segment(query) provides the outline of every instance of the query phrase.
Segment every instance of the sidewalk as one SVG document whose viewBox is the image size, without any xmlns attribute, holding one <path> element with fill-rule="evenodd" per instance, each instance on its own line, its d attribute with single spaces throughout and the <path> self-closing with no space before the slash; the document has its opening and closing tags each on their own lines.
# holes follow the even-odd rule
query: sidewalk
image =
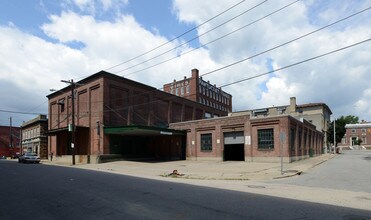
<svg viewBox="0 0 371 220">
<path fill-rule="evenodd" d="M 120 161 L 97 164 L 77 164 L 72 167 L 94 170 L 141 177 L 159 179 L 174 177 L 188 179 L 213 180 L 256 180 L 258 181 L 275 179 L 289 177 L 306 172 L 313 167 L 335 156 L 331 154 L 325 154 L 323 155 L 291 163 L 283 163 L 283 174 L 281 174 L 281 163 L 275 163 L 248 162 L 238 161 L 197 161 L 187 160 L 177 161 L 155 162 Z M 69 163 L 53 162 L 47 161 L 41 161 L 45 164 L 68 166 L 73 166 Z"/>
<path fill-rule="evenodd" d="M 282 184 L 273 180 L 281 178 L 286 178 L 308 172 L 314 167 L 336 156 L 332 154 L 325 154 L 323 155 L 287 164 L 283 164 L 283 176 L 281 173 L 281 167 L 280 163 L 239 162 L 231 161 L 224 162 L 210 161 L 193 161 L 189 160 L 181 161 L 157 162 L 148 162 L 120 161 L 98 164 L 77 164 L 73 166 L 69 163 L 42 161 L 43 164 L 65 166 L 82 169 L 86 169 L 145 178 L 189 184 L 207 187 L 212 187 L 227 190 L 231 190 L 264 195 L 292 199 L 324 204 L 367 210 L 371 211 L 370 205 L 371 197 L 370 193 L 339 190 Z M 175 169 L 178 174 L 171 175 Z"/>
</svg>

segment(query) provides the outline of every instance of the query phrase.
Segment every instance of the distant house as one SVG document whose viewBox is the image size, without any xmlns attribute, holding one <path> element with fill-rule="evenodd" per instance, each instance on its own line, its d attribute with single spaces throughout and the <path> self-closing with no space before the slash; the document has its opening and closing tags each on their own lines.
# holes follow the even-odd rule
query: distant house
<svg viewBox="0 0 371 220">
<path fill-rule="evenodd" d="M 20 152 L 20 142 L 19 137 L 20 127 L 0 126 L 0 156 L 3 156 L 10 157 L 15 154 Z"/>
<path fill-rule="evenodd" d="M 346 124 L 345 129 L 346 127 L 346 132 L 343 138 L 342 139 L 341 143 L 338 144 L 338 146 L 344 147 L 346 146 L 352 148 L 356 147 L 357 149 L 358 142 L 361 141 L 360 145 L 366 148 L 371 149 L 371 122 L 362 121 L 361 123 L 357 124 Z"/>
<path fill-rule="evenodd" d="M 48 158 L 48 141 L 47 137 L 45 134 L 46 130 L 47 132 L 48 120 L 46 115 L 40 115 L 35 118 L 29 121 L 23 123 L 21 127 L 22 129 L 22 153 L 28 152 L 32 152 L 38 154 L 40 157 L 44 159 Z"/>
</svg>

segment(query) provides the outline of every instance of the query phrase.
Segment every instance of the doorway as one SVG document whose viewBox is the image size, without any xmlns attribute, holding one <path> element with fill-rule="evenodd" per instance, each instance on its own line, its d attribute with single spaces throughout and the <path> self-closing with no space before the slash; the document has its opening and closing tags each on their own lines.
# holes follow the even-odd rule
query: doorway
<svg viewBox="0 0 371 220">
<path fill-rule="evenodd" d="M 237 131 L 233 132 L 227 132 L 223 133 L 224 137 L 224 145 L 223 160 L 226 161 L 243 161 L 245 160 L 244 139 L 244 135 L 243 131 Z"/>
</svg>

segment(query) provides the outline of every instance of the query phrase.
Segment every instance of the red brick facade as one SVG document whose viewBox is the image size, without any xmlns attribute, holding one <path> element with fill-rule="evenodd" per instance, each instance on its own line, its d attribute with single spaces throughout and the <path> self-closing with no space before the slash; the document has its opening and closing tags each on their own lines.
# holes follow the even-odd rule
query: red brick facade
<svg viewBox="0 0 371 220">
<path fill-rule="evenodd" d="M 192 70 L 192 75 L 190 78 L 184 77 L 184 79 L 177 81 L 175 80 L 171 83 L 166 84 L 163 86 L 163 90 L 168 93 L 173 94 L 177 96 L 183 97 L 202 104 L 214 108 L 224 111 L 231 112 L 232 110 L 232 96 L 216 86 L 217 85 L 213 85 L 199 77 L 199 72 L 196 68 Z M 210 117 L 214 117 L 211 114 Z"/>
<path fill-rule="evenodd" d="M 20 152 L 20 143 L 19 136 L 20 128 L 18 127 L 14 127 L 4 126 L 0 126 L 0 156 L 4 156 L 9 157 L 16 154 L 14 153 Z"/>
<path fill-rule="evenodd" d="M 104 133 L 104 128 L 115 126 L 127 126 L 136 125 L 166 128 L 169 123 L 191 120 L 203 119 L 206 113 L 218 116 L 225 116 L 228 112 L 213 108 L 190 100 L 182 97 L 175 96 L 152 87 L 121 77 L 102 71 L 93 75 L 78 82 L 78 86 L 75 90 L 75 120 L 76 128 L 75 155 L 93 155 L 112 154 L 113 148 L 111 136 Z M 48 95 L 49 103 L 49 150 L 56 155 L 71 155 L 70 138 L 70 133 L 67 129 L 72 120 L 71 95 L 70 86 L 59 91 Z M 131 138 L 129 142 L 135 142 Z M 85 160 L 83 156 L 81 160 Z"/>
<path fill-rule="evenodd" d="M 193 159 L 220 160 L 230 160 L 261 161 L 279 162 L 282 155 L 286 163 L 289 162 L 306 158 L 313 155 L 318 155 L 322 153 L 323 145 L 323 136 L 322 132 L 317 131 L 314 125 L 306 121 L 302 122 L 290 116 L 278 116 L 256 119 L 250 119 L 249 114 L 223 117 L 219 118 L 169 124 L 172 129 L 187 130 L 187 158 Z M 259 145 L 262 140 L 258 133 L 265 130 L 272 131 L 272 148 L 260 148 Z M 211 134 L 212 138 L 212 150 L 202 150 L 202 135 Z M 240 139 L 235 143 L 227 144 L 227 137 L 232 136 L 236 134 L 235 140 Z M 225 157 L 230 154 L 232 156 L 228 158 Z"/>
<path fill-rule="evenodd" d="M 357 143 L 359 140 L 361 141 L 360 146 L 362 146 L 366 148 L 371 149 L 371 123 L 367 122 L 363 122 L 359 124 L 348 124 L 345 126 L 346 130 L 346 132 L 342 140 L 338 145 L 343 147 L 345 146 L 356 147 Z"/>
</svg>

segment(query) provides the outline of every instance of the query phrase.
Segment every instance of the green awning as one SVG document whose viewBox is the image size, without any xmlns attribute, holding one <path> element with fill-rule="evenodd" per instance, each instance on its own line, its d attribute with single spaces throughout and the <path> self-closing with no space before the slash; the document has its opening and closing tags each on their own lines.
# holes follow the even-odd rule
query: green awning
<svg viewBox="0 0 371 220">
<path fill-rule="evenodd" d="M 169 135 L 167 136 L 174 135 L 186 135 L 186 131 L 183 131 L 171 129 L 157 127 L 145 126 L 131 125 L 129 126 L 122 126 L 104 127 L 104 133 L 107 134 L 125 135 L 128 136 L 154 136 Z"/>
</svg>

